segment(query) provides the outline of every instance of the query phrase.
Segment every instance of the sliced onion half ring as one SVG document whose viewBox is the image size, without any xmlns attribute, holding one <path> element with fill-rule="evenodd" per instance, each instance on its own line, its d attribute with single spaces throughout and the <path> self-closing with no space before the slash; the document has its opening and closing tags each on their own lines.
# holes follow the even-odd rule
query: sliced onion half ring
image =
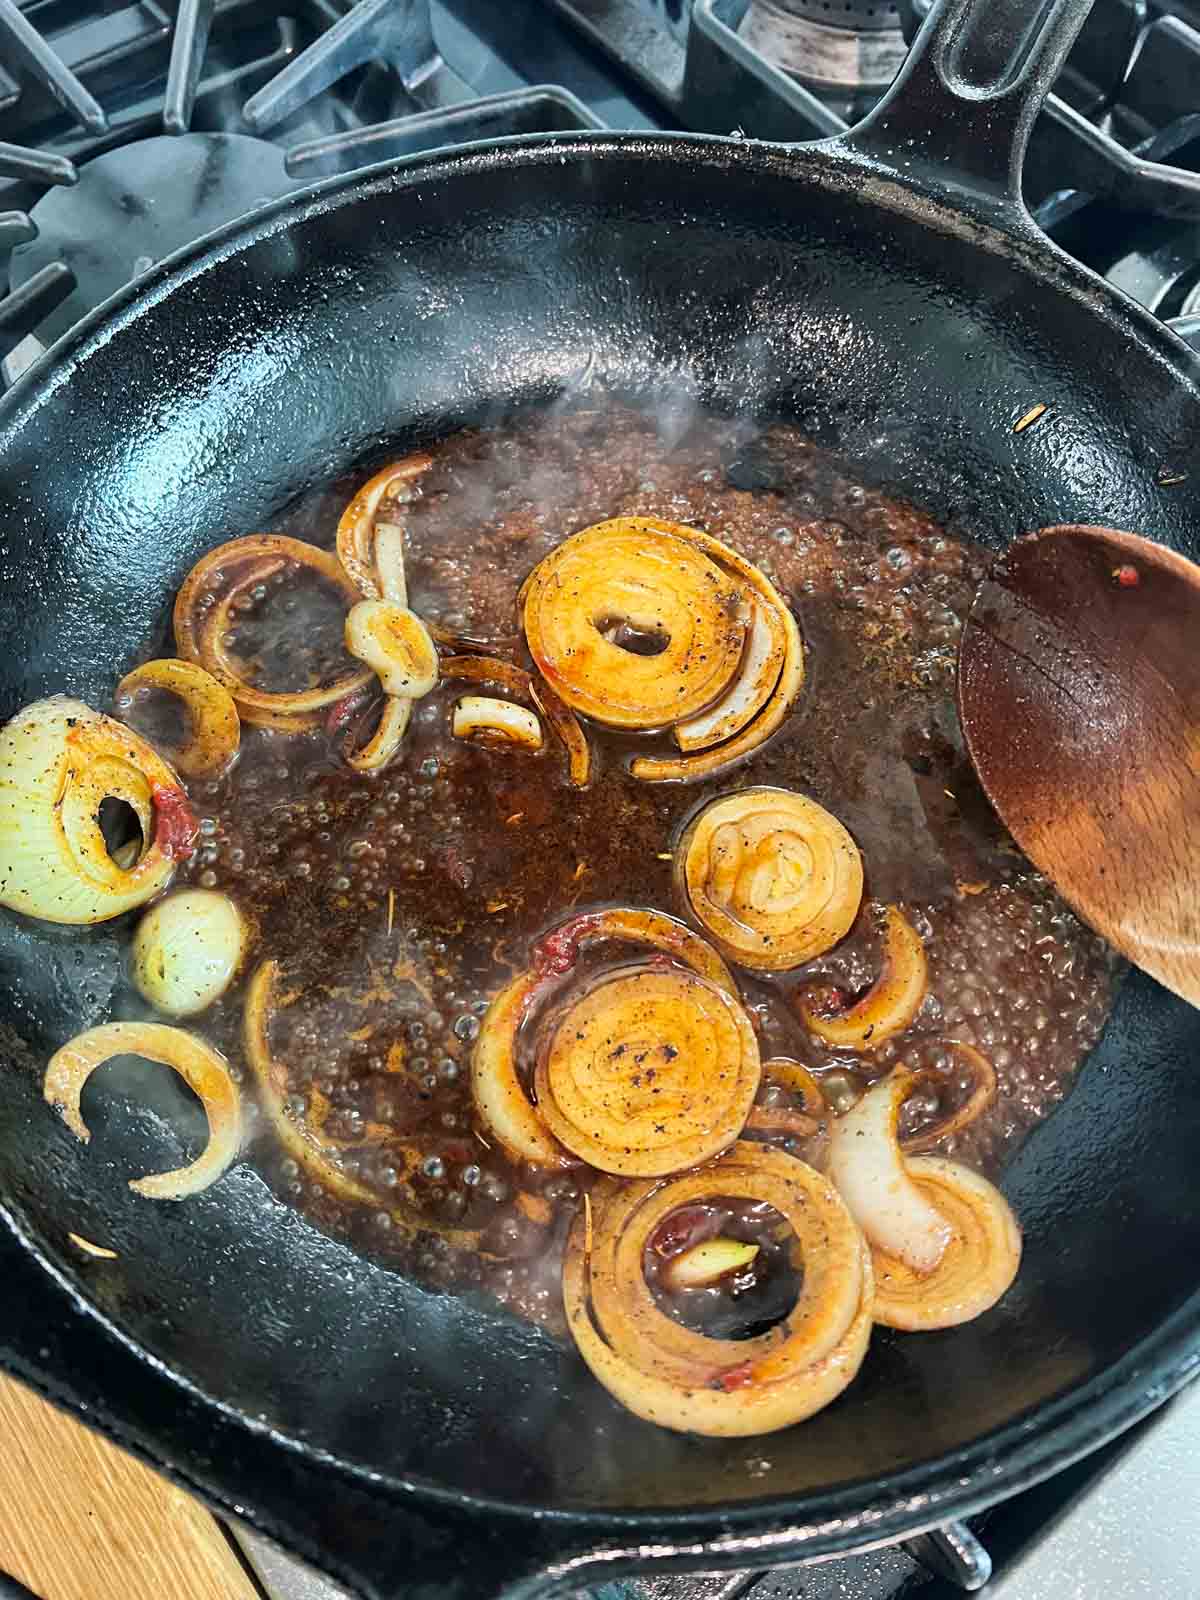
<svg viewBox="0 0 1200 1600">
<path fill-rule="evenodd" d="M 357 749 L 348 748 L 343 752 L 348 765 L 356 771 L 368 772 L 381 770 L 391 761 L 399 749 L 411 718 L 413 702 L 410 698 L 386 697 L 374 731 L 364 744 Z"/>
<path fill-rule="evenodd" d="M 403 528 L 393 523 L 377 524 L 379 506 L 386 499 L 403 501 L 411 495 L 413 484 L 432 466 L 432 457 L 418 452 L 384 468 L 359 489 L 347 506 L 339 522 L 336 539 L 338 558 L 359 593 L 367 599 L 386 599 L 401 605 L 407 603 L 407 587 L 404 574 Z"/>
<path fill-rule="evenodd" d="M 166 752 L 173 765 L 189 778 L 217 777 L 231 765 L 238 753 L 240 741 L 240 723 L 235 702 L 227 689 L 195 662 L 170 658 L 149 661 L 126 675 L 117 686 L 114 702 L 119 713 L 127 718 L 139 690 L 166 691 L 181 701 L 191 727 L 186 742 Z"/>
<path fill-rule="evenodd" d="M 110 1023 L 91 1028 L 60 1048 L 49 1061 L 44 1082 L 44 1099 L 59 1110 L 71 1131 L 85 1143 L 91 1138 L 80 1111 L 81 1091 L 93 1071 L 115 1057 L 133 1055 L 173 1068 L 203 1103 L 209 1126 L 209 1142 L 200 1158 L 183 1168 L 130 1181 L 130 1188 L 149 1198 L 179 1200 L 194 1195 L 215 1182 L 237 1158 L 243 1136 L 238 1092 L 225 1061 L 209 1044 L 180 1029 L 157 1023 Z"/>
<path fill-rule="evenodd" d="M 550 1130 L 567 1149 L 601 1170 L 626 1176 L 659 1175 L 678 1171 L 714 1156 L 735 1141 L 745 1124 L 759 1085 L 760 1061 L 754 1030 L 739 1001 L 690 972 L 641 967 L 602 980 L 569 1005 L 558 1021 L 535 1076 L 539 1112 Z"/>
<path fill-rule="evenodd" d="M 243 1022 L 243 1047 L 255 1081 L 261 1110 L 287 1152 L 309 1175 L 340 1199 L 380 1211 L 381 1197 L 344 1166 L 345 1149 L 306 1121 L 293 1116 L 287 1106 L 289 1090 L 286 1066 L 273 1057 L 269 1037 L 270 1022 L 277 1008 L 289 1004 L 296 996 L 279 993 L 280 968 L 276 960 L 266 960 L 255 971 L 246 988 Z M 449 1226 L 394 1205 L 386 1208 L 394 1223 L 408 1231 L 435 1232 L 459 1248 L 474 1249 L 479 1246 L 480 1230 Z"/>
<path fill-rule="evenodd" d="M 712 775 L 734 765 L 755 750 L 778 729 L 803 689 L 805 670 L 803 645 L 796 622 L 784 599 L 760 570 L 721 541 L 698 529 L 683 529 L 697 548 L 742 581 L 746 594 L 754 593 L 776 620 L 783 633 L 783 660 L 774 687 L 756 715 L 719 744 L 673 758 L 639 757 L 631 764 L 632 775 L 645 781 L 682 781 Z"/>
<path fill-rule="evenodd" d="M 870 1261 L 857 1228 L 831 1185 L 805 1163 L 760 1145 L 740 1143 L 702 1170 L 670 1180 L 619 1185 L 604 1181 L 592 1193 L 591 1248 L 584 1217 L 576 1218 L 564 1259 L 563 1282 L 566 1319 L 582 1356 L 598 1380 L 626 1407 L 659 1426 L 717 1436 L 744 1436 L 770 1432 L 806 1419 L 836 1397 L 856 1375 L 869 1341 L 873 1295 Z M 774 1328 L 749 1340 L 719 1340 L 691 1331 L 660 1310 L 644 1277 L 644 1254 L 655 1229 L 678 1207 L 717 1198 L 748 1200 L 774 1207 L 791 1226 L 802 1261 L 804 1281 L 790 1314 Z"/>
<path fill-rule="evenodd" d="M 231 626 L 231 604 L 240 594 L 291 562 L 307 568 L 340 594 L 347 606 L 353 606 L 361 596 L 335 556 L 313 545 L 284 536 L 260 534 L 236 539 L 213 549 L 194 566 L 178 592 L 174 610 L 174 630 L 180 655 L 199 664 L 231 693 L 243 722 L 293 732 L 318 727 L 329 707 L 371 682 L 371 672 L 365 666 L 345 673 L 328 685 L 305 690 L 274 692 L 258 689 L 241 676 L 224 640 Z"/>
<path fill-rule="evenodd" d="M 497 657 L 465 655 L 443 657 L 440 666 L 441 678 L 500 686 L 510 695 L 528 697 L 547 720 L 567 752 L 570 782 L 576 787 L 585 787 L 589 781 L 591 768 L 590 746 L 575 713 L 546 685 L 518 666 Z"/>
<path fill-rule="evenodd" d="M 517 1064 L 517 1038 L 548 979 L 569 970 L 582 949 L 600 941 L 626 941 L 671 955 L 736 1001 L 737 991 L 732 976 L 716 952 L 682 923 L 661 913 L 637 908 L 614 908 L 580 915 L 550 931 L 536 950 L 532 970 L 517 975 L 493 1000 L 483 1019 L 472 1062 L 472 1088 L 476 1110 L 485 1128 L 513 1156 L 540 1165 L 561 1166 L 574 1164 L 576 1157 L 557 1140 L 522 1085 Z"/>
<path fill-rule="evenodd" d="M 736 675 L 728 690 L 713 706 L 674 726 L 674 736 L 680 750 L 689 752 L 717 745 L 730 738 L 753 720 L 767 703 L 779 680 L 787 650 L 787 632 L 780 610 L 767 604 L 757 595 L 750 593 L 746 597 L 750 620 L 743 656 Z"/>
<path fill-rule="evenodd" d="M 686 829 L 674 857 L 677 887 L 695 917 L 732 959 L 763 971 L 793 968 L 826 952 L 845 936 L 858 914 L 863 884 L 861 857 L 852 837 L 838 820 L 806 796 L 776 788 L 756 787 L 722 798 L 705 807 Z"/>
<path fill-rule="evenodd" d="M 928 969 L 924 947 L 919 935 L 897 907 L 888 906 L 885 915 L 883 969 L 873 986 L 854 1004 L 840 1015 L 825 1015 L 802 993 L 797 1002 L 802 1019 L 808 1030 L 834 1048 L 864 1052 L 874 1050 L 886 1040 L 910 1027 L 928 990 Z"/>
<path fill-rule="evenodd" d="M 784 1089 L 798 1096 L 801 1102 L 800 1108 L 776 1104 L 767 1105 L 755 1104 L 745 1124 L 748 1130 L 771 1134 L 782 1134 L 801 1139 L 812 1138 L 828 1118 L 828 1107 L 816 1077 L 801 1064 L 788 1058 L 777 1057 L 765 1061 L 762 1066 L 762 1081 L 765 1086 Z"/>
<path fill-rule="evenodd" d="M 746 633 L 746 608 L 741 586 L 697 547 L 688 529 L 641 518 L 622 518 L 596 524 L 565 540 L 538 565 L 525 586 L 523 613 L 527 644 L 542 676 L 569 706 L 608 725 L 637 731 L 668 727 L 709 707 L 726 692 L 738 671 Z"/>
<path fill-rule="evenodd" d="M 482 738 L 534 752 L 540 751 L 544 743 L 540 723 L 533 712 L 510 701 L 484 696 L 465 696 L 455 706 L 452 722 L 452 732 L 458 739 Z"/>
<path fill-rule="evenodd" d="M 107 920 L 140 905 L 167 885 L 177 859 L 191 853 L 197 826 L 176 774 L 148 743 L 129 728 L 75 700 L 58 696 L 27 706 L 0 731 L 0 903 L 23 913 L 58 923 L 88 924 Z M 136 819 L 142 837 L 110 854 L 99 820 L 104 800 L 123 802 Z"/>
</svg>

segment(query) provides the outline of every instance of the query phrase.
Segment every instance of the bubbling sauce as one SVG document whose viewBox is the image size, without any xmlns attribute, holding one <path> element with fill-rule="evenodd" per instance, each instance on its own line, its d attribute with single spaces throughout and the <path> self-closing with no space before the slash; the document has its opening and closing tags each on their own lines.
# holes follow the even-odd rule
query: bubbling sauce
<svg viewBox="0 0 1200 1600">
<path fill-rule="evenodd" d="M 519 640 L 517 592 L 535 564 L 572 532 L 608 517 L 650 514 L 714 533 L 773 579 L 804 634 L 808 681 L 780 732 L 736 769 L 696 783 L 648 785 L 629 774 L 630 754 L 668 748 L 665 739 L 589 727 L 594 769 L 588 788 L 571 787 L 562 750 L 549 736 L 538 753 L 454 739 L 449 724 L 463 685 L 443 682 L 417 704 L 399 756 L 377 775 L 349 771 L 329 730 L 292 737 L 245 727 L 240 760 L 222 780 L 195 787 L 201 844 L 184 877 L 231 893 L 254 919 L 260 958 L 280 963 L 279 999 L 268 1029 L 271 1056 L 286 1069 L 288 1113 L 318 1129 L 357 1188 L 350 1202 L 281 1154 L 264 1130 L 258 1155 L 277 1192 L 325 1227 L 434 1286 L 482 1288 L 522 1314 L 561 1329 L 560 1259 L 588 1169 L 540 1169 L 511 1162 L 475 1122 L 469 1087 L 470 1054 L 491 997 L 527 963 L 538 934 L 576 909 L 632 904 L 684 915 L 672 883 L 671 848 L 700 804 L 753 784 L 806 793 L 841 820 L 859 844 L 867 877 L 863 908 L 848 936 L 819 960 L 780 974 L 736 972 L 764 1057 L 787 1056 L 811 1068 L 835 1108 L 902 1062 L 925 1070 L 901 1128 L 917 1134 L 969 1093 L 955 1042 L 976 1047 L 994 1065 L 998 1093 L 986 1113 L 932 1147 L 991 1173 L 1063 1095 L 1109 1011 L 1116 962 L 1019 854 L 987 806 L 963 752 L 953 701 L 957 637 L 987 558 L 912 508 L 856 483 L 796 431 L 778 427 L 745 444 L 732 424 L 705 421 L 668 443 L 644 415 L 608 406 L 458 434 L 430 447 L 434 461 L 405 506 L 409 604 L 430 623 L 529 664 Z M 879 904 L 898 903 L 926 943 L 929 990 L 911 1028 L 867 1055 L 840 1055 L 809 1035 L 796 1013 L 796 992 L 819 981 L 848 996 L 870 985 L 879 967 Z M 318 685 L 347 668 L 339 637 L 344 612 L 301 572 L 286 571 L 239 601 L 233 644 L 257 657 L 267 678 Z M 717 1222 L 764 1247 L 749 1280 L 686 1293 L 675 1314 L 728 1337 L 755 1327 L 795 1289 L 794 1272 L 766 1221 L 744 1209 Z M 276 530 L 328 547 L 357 477 L 293 509 Z M 238 1064 L 243 989 L 235 987 L 210 1013 L 204 1028 Z M 768 1128 L 757 1134 L 820 1165 L 826 1132 L 804 1136 Z M 766 1075 L 758 1099 L 768 1109 L 789 1103 Z M 428 1232 L 397 1227 L 400 1211 L 429 1221 Z"/>
</svg>

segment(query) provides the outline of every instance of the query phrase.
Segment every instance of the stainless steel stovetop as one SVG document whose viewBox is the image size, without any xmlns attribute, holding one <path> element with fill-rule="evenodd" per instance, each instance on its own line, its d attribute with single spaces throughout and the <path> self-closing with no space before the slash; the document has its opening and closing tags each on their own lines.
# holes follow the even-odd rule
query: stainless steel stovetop
<svg viewBox="0 0 1200 1600">
<path fill-rule="evenodd" d="M 90 307 L 174 249 L 290 188 L 379 160 L 490 136 L 587 128 L 677 128 L 794 141 L 838 132 L 844 114 L 868 106 L 873 90 L 855 79 L 855 62 L 880 59 L 879 41 L 855 39 L 855 26 L 889 29 L 887 49 L 900 50 L 930 2 L 923 0 L 466 0 L 129 0 L 0 0 L 0 290 L 0 361 L 9 380 Z M 1200 1522 L 1188 1514 L 1200 1487 L 1200 1391 L 1190 1391 L 1098 1455 L 1005 1504 L 952 1536 L 769 1575 L 753 1573 L 620 1583 L 598 1593 L 611 1600 L 947 1600 L 994 1569 L 986 1593 L 1007 1600 L 1183 1600 L 1199 1592 Z M 1188 0 L 1099 0 L 1031 142 L 1025 194 L 1041 223 L 1062 245 L 1200 343 L 1200 5 Z M 339 1591 L 246 1529 L 234 1529 L 269 1600 L 336 1600 Z M 820 59 L 821 99 L 749 46 L 747 37 L 800 61 Z M 792 15 L 780 45 L 778 13 Z"/>
</svg>

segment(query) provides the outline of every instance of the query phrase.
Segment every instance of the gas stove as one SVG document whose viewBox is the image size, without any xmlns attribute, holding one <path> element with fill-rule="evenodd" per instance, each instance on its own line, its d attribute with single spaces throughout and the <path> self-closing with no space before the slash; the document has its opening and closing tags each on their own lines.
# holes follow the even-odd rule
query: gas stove
<svg viewBox="0 0 1200 1600">
<path fill-rule="evenodd" d="M 595 128 L 692 130 L 794 142 L 832 135 L 870 105 L 931 0 L 503 0 L 187 0 L 0 0 L 0 289 L 0 357 L 4 382 L 24 371 L 78 318 L 171 252 L 263 203 L 321 178 L 396 157 L 489 137 Z M 1182 1397 L 1115 1444 L 976 1520 L 896 1547 L 781 1573 L 636 1580 L 603 1589 L 603 1600 L 939 1600 L 983 1585 L 1006 1600 L 1099 1600 L 1189 1592 L 1200 1557 L 1200 1531 L 1170 1513 L 1200 1478 L 1200 1393 Z M 1200 7 L 1187 0 L 1099 0 L 1030 142 L 1025 198 L 1054 240 L 1200 344 Z M 247 1530 L 233 1529 L 271 1600 L 332 1600 L 338 1591 Z"/>
</svg>

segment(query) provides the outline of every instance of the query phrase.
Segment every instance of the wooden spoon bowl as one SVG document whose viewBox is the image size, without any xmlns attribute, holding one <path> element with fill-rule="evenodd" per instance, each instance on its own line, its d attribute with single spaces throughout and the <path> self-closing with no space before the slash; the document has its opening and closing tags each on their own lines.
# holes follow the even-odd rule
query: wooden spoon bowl
<svg viewBox="0 0 1200 1600">
<path fill-rule="evenodd" d="M 1014 543 L 980 586 L 961 638 L 957 701 L 966 744 L 986 793 L 1022 850 L 1085 920 L 1127 957 L 1191 1003 L 1200 1005 L 1200 566 L 1140 536 L 1092 526 L 1051 527 Z"/>
</svg>

